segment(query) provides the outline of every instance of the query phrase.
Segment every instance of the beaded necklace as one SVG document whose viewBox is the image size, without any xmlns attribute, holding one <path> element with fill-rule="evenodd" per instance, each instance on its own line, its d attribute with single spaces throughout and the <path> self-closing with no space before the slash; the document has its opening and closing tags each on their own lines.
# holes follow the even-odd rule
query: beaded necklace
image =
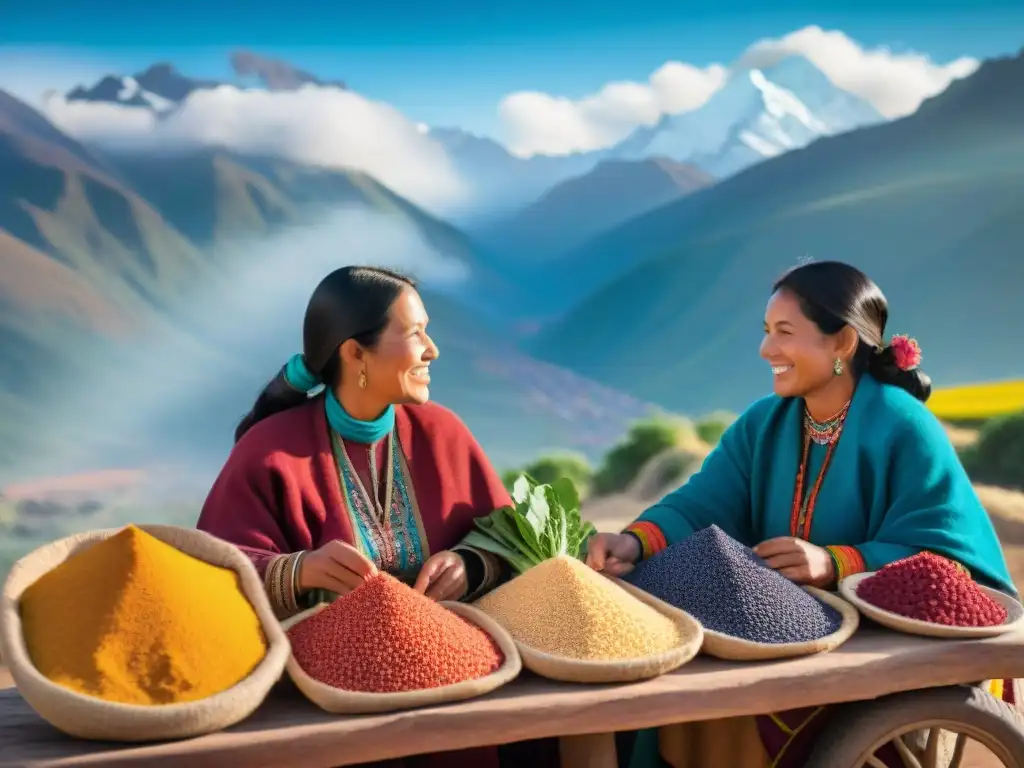
<svg viewBox="0 0 1024 768">
<path fill-rule="evenodd" d="M 805 432 L 816 444 L 823 445 L 833 443 L 837 440 L 851 402 L 847 401 L 841 410 L 831 417 L 821 422 L 816 421 L 805 408 L 804 419 Z"/>
<path fill-rule="evenodd" d="M 817 422 L 805 409 L 804 420 L 804 437 L 802 443 L 802 453 L 796 480 L 791 512 L 791 535 L 808 541 L 815 507 L 819 492 L 841 434 L 850 405 L 849 400 L 838 413 L 823 422 Z M 824 459 L 810 492 L 806 494 L 806 484 L 811 442 L 828 446 Z"/>
</svg>

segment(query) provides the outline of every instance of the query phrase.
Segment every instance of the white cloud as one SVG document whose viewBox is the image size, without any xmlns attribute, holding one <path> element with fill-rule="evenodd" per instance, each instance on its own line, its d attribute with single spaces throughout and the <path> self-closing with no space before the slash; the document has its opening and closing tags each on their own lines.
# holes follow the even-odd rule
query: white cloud
<svg viewBox="0 0 1024 768">
<path fill-rule="evenodd" d="M 462 282 L 470 276 L 465 262 L 450 254 L 439 251 L 426 240 L 419 229 L 407 219 L 359 207 L 341 209 L 315 224 L 291 227 L 256 242 L 221 245 L 214 260 L 236 265 L 239 272 L 230 279 L 234 296 L 249 312 L 258 313 L 261 307 L 288 294 L 287 285 L 305 300 L 322 277 L 337 268 L 350 264 L 368 264 L 396 269 L 432 288 Z M 224 315 L 235 315 L 234 310 L 225 312 L 224 296 L 209 297 L 213 320 L 223 321 Z M 280 269 L 283 256 L 289 253 L 302 255 L 288 260 L 293 270 L 286 276 Z"/>
<path fill-rule="evenodd" d="M 18 466 L 3 468 L 8 477 L 31 477 L 83 471 L 112 466 L 165 465 L 198 475 L 207 484 L 230 448 L 234 425 L 250 406 L 256 394 L 293 352 L 301 349 L 303 318 L 309 298 L 320 280 L 335 269 L 352 263 L 396 268 L 433 290 L 454 288 L 470 275 L 464 262 L 429 245 L 414 225 L 398 216 L 346 207 L 315 223 L 286 228 L 262 239 L 219 247 L 213 257 L 224 271 L 209 274 L 180 306 L 171 324 L 155 326 L 140 323 L 135 339 L 113 350 L 93 349 L 82 358 L 93 361 L 40 418 L 38 434 L 59 436 L 45 442 L 47 448 L 26 456 Z"/>
<path fill-rule="evenodd" d="M 506 130 L 509 149 L 518 155 L 543 154 L 561 154 L 598 149 L 609 146 L 624 138 L 639 125 L 653 125 L 663 115 L 691 110 L 703 104 L 725 80 L 726 69 L 718 64 L 702 69 L 680 62 L 668 62 L 651 74 L 647 82 L 621 81 L 608 83 L 598 92 L 579 100 L 573 100 L 536 91 L 515 92 L 505 97 L 499 105 L 499 115 Z"/>
<path fill-rule="evenodd" d="M 518 154 L 561 154 L 605 148 L 617 143 L 638 127 L 655 124 L 660 117 L 690 111 L 703 105 L 727 78 L 730 70 L 772 65 L 788 55 L 801 54 L 818 66 L 836 85 L 871 102 L 882 114 L 894 119 L 914 112 L 923 100 L 944 90 L 952 80 L 972 74 L 980 62 L 966 56 L 942 65 L 919 53 L 896 53 L 885 47 L 866 49 L 840 31 L 827 31 L 811 25 L 778 39 L 765 39 L 752 44 L 729 69 L 715 63 L 703 69 L 677 61 L 669 61 L 653 73 L 646 82 L 610 82 L 594 94 L 575 100 L 538 91 L 515 92 L 503 98 L 498 110 L 511 150 Z"/>
<path fill-rule="evenodd" d="M 465 203 L 465 188 L 441 147 L 389 104 L 373 101 L 351 91 L 307 86 L 295 92 L 271 92 L 224 86 L 191 94 L 181 107 L 166 119 L 156 120 L 147 109 L 68 100 L 56 95 L 46 101 L 46 111 L 53 122 L 71 135 L 121 148 L 131 147 L 156 150 L 185 145 L 217 145 L 241 152 L 273 154 L 316 166 L 358 168 L 417 203 L 438 212 L 451 211 Z"/>
<path fill-rule="evenodd" d="M 891 118 L 902 117 L 915 111 L 922 101 L 943 91 L 952 81 L 972 74 L 980 63 L 974 58 L 962 57 L 946 64 L 938 64 L 926 55 L 914 52 L 896 53 L 885 47 L 866 49 L 840 31 L 828 31 L 816 26 L 809 26 L 777 39 L 766 39 L 753 44 L 740 59 L 737 66 L 754 67 L 767 67 L 788 55 L 801 54 L 823 71 L 836 85 L 869 101 L 884 115 Z"/>
<path fill-rule="evenodd" d="M 112 147 L 121 148 L 152 145 L 156 139 L 157 121 L 153 113 L 144 108 L 128 107 L 102 102 L 68 101 L 61 94 L 54 92 L 41 101 L 43 110 L 54 125 L 79 140 L 100 142 Z"/>
</svg>

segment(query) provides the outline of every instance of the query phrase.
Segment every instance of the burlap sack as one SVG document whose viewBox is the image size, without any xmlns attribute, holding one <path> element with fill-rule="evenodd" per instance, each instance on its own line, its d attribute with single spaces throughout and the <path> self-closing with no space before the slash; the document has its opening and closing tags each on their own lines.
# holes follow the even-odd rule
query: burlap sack
<svg viewBox="0 0 1024 768">
<path fill-rule="evenodd" d="M 958 627 L 932 623 L 909 618 L 881 609 L 864 600 L 857 595 L 857 587 L 862 581 L 873 576 L 876 572 L 867 572 L 846 577 L 840 584 L 840 593 L 859 611 L 868 618 L 891 629 L 913 635 L 944 638 L 977 638 L 992 637 L 1016 630 L 1024 625 L 1024 606 L 1014 598 L 999 591 L 979 584 L 981 591 L 1006 608 L 1008 614 L 1006 622 L 1000 625 L 983 627 Z"/>
<path fill-rule="evenodd" d="M 0 602 L 0 648 L 20 694 L 39 715 L 59 730 L 78 738 L 127 742 L 139 742 L 192 737 L 216 731 L 237 723 L 254 712 L 282 674 L 290 652 L 287 637 L 273 614 L 261 580 L 250 561 L 236 547 L 198 530 L 162 525 L 139 525 L 140 529 L 183 552 L 215 565 L 231 568 L 239 574 L 242 589 L 253 605 L 260 620 L 269 645 L 267 654 L 249 677 L 225 691 L 197 702 L 152 706 L 121 704 L 83 695 L 51 682 L 32 665 L 23 637 L 19 609 L 19 598 L 31 584 L 71 556 L 117 533 L 123 529 L 107 529 L 78 534 L 38 548 L 17 562 L 6 580 Z"/>
<path fill-rule="evenodd" d="M 756 661 L 798 657 L 831 651 L 843 644 L 855 633 L 859 625 L 859 612 L 845 600 L 829 592 L 811 587 L 804 587 L 805 590 L 823 602 L 837 610 L 842 615 L 842 623 L 834 633 L 812 641 L 793 643 L 762 643 L 745 640 L 710 630 L 705 628 L 702 652 L 708 655 L 727 660 L 746 661 Z"/>
<path fill-rule="evenodd" d="M 505 657 L 504 664 L 495 672 L 485 677 L 440 687 L 399 693 L 372 693 L 341 690 L 322 683 L 307 674 L 291 655 L 286 668 L 291 679 L 307 698 L 322 709 L 333 714 L 361 714 L 380 713 L 433 706 L 479 697 L 491 692 L 515 679 L 521 671 L 522 663 L 514 641 L 504 629 L 482 611 L 466 604 L 444 601 L 441 605 L 476 625 L 492 637 Z M 322 603 L 282 622 L 286 631 L 323 610 L 328 604 Z"/>
</svg>

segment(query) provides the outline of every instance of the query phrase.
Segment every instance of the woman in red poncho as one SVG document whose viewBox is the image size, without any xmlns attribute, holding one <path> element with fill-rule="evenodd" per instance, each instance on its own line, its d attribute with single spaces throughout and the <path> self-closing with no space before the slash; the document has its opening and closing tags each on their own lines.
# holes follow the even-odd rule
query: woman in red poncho
<svg viewBox="0 0 1024 768">
<path fill-rule="evenodd" d="M 209 494 L 197 527 L 240 547 L 257 567 L 278 617 L 292 615 L 326 597 L 351 591 L 379 568 L 437 600 L 474 600 L 508 576 L 499 558 L 461 543 L 472 527 L 474 519 L 512 502 L 500 479 L 465 424 L 449 410 L 429 402 L 430 367 L 439 351 L 427 333 L 428 315 L 413 282 L 391 271 L 366 267 L 346 267 L 329 274 L 313 292 L 304 319 L 303 354 L 294 356 L 260 395 L 236 431 L 236 445 Z M 538 742 L 501 749 L 479 749 L 410 758 L 385 765 L 494 767 L 529 763 L 538 768 L 558 756 L 551 742 Z M 323 384 L 324 393 L 312 395 Z"/>
</svg>

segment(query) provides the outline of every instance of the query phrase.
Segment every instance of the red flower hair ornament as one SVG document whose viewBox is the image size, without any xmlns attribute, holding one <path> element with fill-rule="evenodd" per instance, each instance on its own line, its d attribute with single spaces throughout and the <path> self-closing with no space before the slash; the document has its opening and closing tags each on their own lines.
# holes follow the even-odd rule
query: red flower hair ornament
<svg viewBox="0 0 1024 768">
<path fill-rule="evenodd" d="M 912 370 L 920 365 L 922 357 L 921 349 L 916 339 L 903 335 L 896 335 L 891 338 L 889 345 L 895 364 L 901 371 L 908 371 Z"/>
</svg>

